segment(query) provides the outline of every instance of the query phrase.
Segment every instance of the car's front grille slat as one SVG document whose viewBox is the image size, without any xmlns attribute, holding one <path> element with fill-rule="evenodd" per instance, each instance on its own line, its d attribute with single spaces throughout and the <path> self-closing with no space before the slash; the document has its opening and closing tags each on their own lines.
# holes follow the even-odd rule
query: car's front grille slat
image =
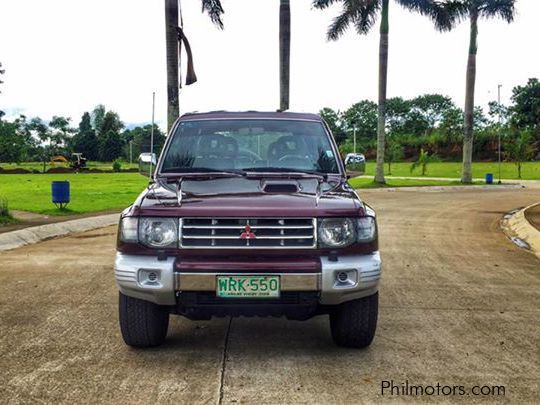
<svg viewBox="0 0 540 405">
<path fill-rule="evenodd" d="M 246 225 L 242 226 L 226 226 L 214 225 L 216 226 L 208 225 L 195 226 L 191 225 L 184 225 L 183 228 L 186 229 L 244 229 Z M 293 230 L 300 229 L 311 229 L 314 227 L 311 225 L 307 226 L 251 226 L 251 229 L 295 229 Z"/>
<path fill-rule="evenodd" d="M 258 236 L 257 239 L 285 239 L 283 240 L 290 239 L 311 239 L 314 237 L 311 235 L 304 235 L 302 236 Z M 239 238 L 238 236 L 187 236 L 183 236 L 184 239 L 226 239 L 235 240 Z"/>
<path fill-rule="evenodd" d="M 181 218 L 180 223 L 180 247 L 185 248 L 246 248 L 250 249 L 259 248 L 286 248 L 290 249 L 311 248 L 316 247 L 316 223 L 314 218 Z"/>
</svg>

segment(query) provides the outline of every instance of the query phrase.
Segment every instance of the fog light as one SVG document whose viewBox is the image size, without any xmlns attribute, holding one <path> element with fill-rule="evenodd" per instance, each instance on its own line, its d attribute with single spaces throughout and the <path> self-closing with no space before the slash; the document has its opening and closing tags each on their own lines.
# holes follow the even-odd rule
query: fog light
<svg viewBox="0 0 540 405">
<path fill-rule="evenodd" d="M 348 270 L 343 270 L 335 272 L 335 277 L 334 288 L 353 288 L 357 286 L 358 280 L 358 273 L 356 269 L 352 269 Z"/>
<path fill-rule="evenodd" d="M 160 272 L 159 270 L 141 269 L 138 274 L 138 278 L 139 284 L 143 285 L 141 286 L 157 287 L 161 286 L 160 279 Z"/>
</svg>

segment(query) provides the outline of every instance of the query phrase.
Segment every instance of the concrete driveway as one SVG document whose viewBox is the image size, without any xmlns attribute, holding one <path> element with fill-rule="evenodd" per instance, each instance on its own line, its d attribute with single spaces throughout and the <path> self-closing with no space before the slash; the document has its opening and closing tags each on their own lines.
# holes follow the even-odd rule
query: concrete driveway
<svg viewBox="0 0 540 405">
<path fill-rule="evenodd" d="M 465 386 L 467 400 L 484 401 L 537 402 L 540 392 L 540 260 L 514 246 L 499 230 L 499 220 L 506 211 L 540 200 L 539 190 L 476 191 L 472 189 L 458 192 L 362 191 L 364 198 L 378 209 L 384 265 L 379 326 L 373 346 L 363 351 L 336 348 L 332 343 L 326 316 L 302 322 L 260 318 L 215 319 L 209 322 L 193 322 L 174 316 L 165 347 L 140 352 L 123 345 L 117 323 L 117 297 L 112 268 L 116 228 L 106 228 L 0 253 L 0 398 L 2 403 L 188 403 L 346 403 L 398 401 L 457 401 L 459 396 L 412 396 L 381 394 L 381 382 L 392 380 L 394 385 Z M 505 386 L 505 396 L 473 396 L 469 391 L 475 386 Z"/>
</svg>

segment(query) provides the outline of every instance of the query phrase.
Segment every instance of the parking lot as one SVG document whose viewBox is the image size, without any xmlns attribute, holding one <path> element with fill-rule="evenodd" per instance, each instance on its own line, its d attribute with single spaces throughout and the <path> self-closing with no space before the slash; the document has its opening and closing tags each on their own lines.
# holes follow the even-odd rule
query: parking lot
<svg viewBox="0 0 540 405">
<path fill-rule="evenodd" d="M 381 248 L 384 263 L 378 331 L 373 345 L 367 351 L 335 348 L 330 337 L 327 316 L 301 322 L 269 318 L 225 318 L 197 323 L 174 316 L 167 341 L 163 347 L 140 351 L 128 348 L 121 339 L 117 317 L 117 293 L 112 269 L 116 228 L 106 228 L 0 253 L 0 397 L 2 403 L 93 403 L 102 402 L 143 403 L 355 403 L 392 400 L 406 401 L 435 400 L 456 401 L 457 397 L 390 395 L 390 391 L 381 392 L 381 381 L 422 385 L 464 385 L 468 400 L 489 401 L 536 402 L 540 391 L 540 261 L 533 255 L 514 246 L 500 230 L 499 221 L 506 211 L 539 201 L 539 189 L 489 191 L 473 190 L 430 192 L 403 190 L 365 190 L 360 195 L 378 210 Z M 473 396 L 468 389 L 474 386 L 505 386 L 505 396 Z"/>
</svg>

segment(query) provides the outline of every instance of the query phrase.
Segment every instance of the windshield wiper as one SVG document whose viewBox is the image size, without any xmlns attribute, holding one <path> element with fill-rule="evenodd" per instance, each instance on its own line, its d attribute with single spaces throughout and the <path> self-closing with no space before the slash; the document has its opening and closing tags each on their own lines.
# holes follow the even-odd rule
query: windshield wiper
<svg viewBox="0 0 540 405">
<path fill-rule="evenodd" d="M 180 176 L 186 175 L 196 175 L 217 174 L 221 174 L 242 176 L 246 176 L 247 174 L 244 170 L 236 169 L 218 169 L 202 167 L 188 167 L 190 168 L 182 167 L 173 167 L 162 170 L 161 174 L 172 174 Z"/>
<path fill-rule="evenodd" d="M 245 168 L 242 170 L 249 173 L 250 172 L 265 172 L 278 173 L 289 174 L 294 173 L 311 175 L 321 177 L 326 180 L 328 176 L 328 173 L 321 172 L 312 170 L 306 170 L 289 168 L 273 167 L 253 167 L 249 168 Z"/>
</svg>

